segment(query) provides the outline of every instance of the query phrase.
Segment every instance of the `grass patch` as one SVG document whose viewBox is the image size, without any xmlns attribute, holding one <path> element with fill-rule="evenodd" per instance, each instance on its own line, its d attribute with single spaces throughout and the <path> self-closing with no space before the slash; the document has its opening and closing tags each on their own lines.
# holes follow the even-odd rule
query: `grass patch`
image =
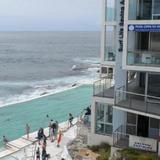
<svg viewBox="0 0 160 160">
<path fill-rule="evenodd" d="M 102 145 L 97 145 L 89 147 L 89 149 L 90 149 L 94 152 L 100 155 L 101 156 L 97 159 L 99 160 L 108 160 L 110 156 L 111 147 L 107 144 L 105 143 L 100 144 Z"/>
<path fill-rule="evenodd" d="M 145 152 L 133 149 L 124 149 L 118 152 L 120 152 L 122 156 L 122 157 L 126 159 L 126 160 L 160 160 L 159 158 L 157 159 L 157 155 L 154 153 L 149 152 Z"/>
</svg>

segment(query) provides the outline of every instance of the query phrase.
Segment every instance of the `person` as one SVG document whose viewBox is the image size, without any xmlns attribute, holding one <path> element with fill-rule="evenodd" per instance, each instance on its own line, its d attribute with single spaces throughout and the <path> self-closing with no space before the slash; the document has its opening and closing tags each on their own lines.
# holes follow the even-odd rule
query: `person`
<svg viewBox="0 0 160 160">
<path fill-rule="evenodd" d="M 36 153 L 36 160 L 40 160 L 40 150 L 38 146 Z"/>
<path fill-rule="evenodd" d="M 5 147 L 7 147 L 7 143 L 9 142 L 5 135 L 3 137 L 3 142 Z"/>
<path fill-rule="evenodd" d="M 60 145 L 60 143 L 62 139 L 62 135 L 63 135 L 61 130 L 60 130 L 58 135 L 57 142 L 57 147 L 61 146 Z"/>
<path fill-rule="evenodd" d="M 44 148 L 42 148 L 42 160 L 48 160 L 50 158 L 50 154 L 47 154 L 46 149 Z"/>
<path fill-rule="evenodd" d="M 47 156 L 46 158 L 47 152 L 46 154 L 46 149 L 43 148 L 42 151 L 42 160 L 46 160 Z"/>
<path fill-rule="evenodd" d="M 28 125 L 27 123 L 25 128 L 26 128 L 27 139 L 29 139 L 30 128 L 29 123 Z"/>
<path fill-rule="evenodd" d="M 54 141 L 53 138 L 54 134 L 54 130 L 53 127 L 51 127 L 50 132 L 50 141 L 53 142 Z"/>
<path fill-rule="evenodd" d="M 91 115 L 91 111 L 90 107 L 88 107 L 85 109 L 83 110 L 87 110 L 86 111 L 85 115 Z"/>
<path fill-rule="evenodd" d="M 73 125 L 72 120 L 73 122 L 73 117 L 71 113 L 69 113 L 69 124 L 71 128 Z"/>
<path fill-rule="evenodd" d="M 38 131 L 38 140 L 40 146 L 40 142 L 44 135 L 43 127 L 42 129 L 41 127 Z"/>
<path fill-rule="evenodd" d="M 55 123 L 56 124 L 54 133 L 55 135 L 55 140 L 57 137 L 59 125 L 57 120 Z"/>
<path fill-rule="evenodd" d="M 52 129 L 53 119 L 51 119 L 48 126 L 49 128 L 49 137 L 51 138 L 52 133 Z"/>
<path fill-rule="evenodd" d="M 44 133 L 43 137 L 43 141 L 42 148 L 45 148 L 46 150 L 47 142 L 47 138 Z"/>
<path fill-rule="evenodd" d="M 55 140 L 56 134 L 56 129 L 57 125 L 55 121 L 52 125 L 52 129 L 54 138 Z"/>
<path fill-rule="evenodd" d="M 87 109 L 83 109 L 86 111 L 84 117 L 84 122 L 85 124 L 89 123 L 90 115 L 91 115 L 91 111 L 90 107 L 85 108 Z"/>
</svg>

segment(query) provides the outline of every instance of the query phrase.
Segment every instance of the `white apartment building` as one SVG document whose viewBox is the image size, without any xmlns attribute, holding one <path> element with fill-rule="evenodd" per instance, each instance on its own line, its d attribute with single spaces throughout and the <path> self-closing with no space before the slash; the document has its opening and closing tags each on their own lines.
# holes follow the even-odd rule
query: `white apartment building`
<svg viewBox="0 0 160 160">
<path fill-rule="evenodd" d="M 113 71 L 115 83 L 111 83 L 110 76 L 101 76 L 101 79 L 94 84 L 94 90 L 92 104 L 91 129 L 88 138 L 88 143 L 91 145 L 99 144 L 102 142 L 106 142 L 117 147 L 128 147 L 145 150 L 153 152 L 158 152 L 158 149 L 160 137 L 160 0 L 103 0 L 103 16 L 101 50 L 101 64 L 102 70 L 101 74 L 104 75 L 104 67 L 113 68 Z"/>
</svg>

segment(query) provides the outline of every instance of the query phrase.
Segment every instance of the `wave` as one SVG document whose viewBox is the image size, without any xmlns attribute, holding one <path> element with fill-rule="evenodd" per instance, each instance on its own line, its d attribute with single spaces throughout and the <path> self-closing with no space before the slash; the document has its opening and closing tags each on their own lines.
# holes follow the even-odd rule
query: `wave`
<svg viewBox="0 0 160 160">
<path fill-rule="evenodd" d="M 85 58 L 79 58 L 77 57 L 73 59 L 73 61 L 81 63 L 87 63 L 93 65 L 91 64 L 95 65 L 93 64 L 98 64 L 99 66 L 100 62 L 100 59 L 95 57 L 89 58 L 91 57 Z"/>
<path fill-rule="evenodd" d="M 94 58 L 86 59 L 75 58 L 74 60 L 75 62 L 79 61 L 79 65 L 77 62 L 76 65 L 77 67 L 80 66 L 82 70 L 78 71 L 74 71 L 72 72 L 77 72 L 75 75 L 47 80 L 37 81 L 33 81 L 27 82 L 23 81 L 19 82 L 2 82 L 0 83 L 0 87 L 3 88 L 1 93 L 0 94 L 1 98 L 0 99 L 0 107 L 8 106 L 8 105 L 25 102 L 28 101 L 46 96 L 57 93 L 61 92 L 78 87 L 85 84 L 93 84 L 94 81 L 97 80 L 99 75 L 97 71 L 99 70 L 99 65 L 98 58 Z M 3 95 L 3 93 L 5 93 L 7 89 L 9 94 Z"/>
<path fill-rule="evenodd" d="M 78 87 L 82 85 L 88 84 L 93 84 L 93 83 L 97 78 L 97 77 L 94 73 L 93 75 L 95 76 L 90 75 L 90 76 L 83 75 L 85 76 L 73 76 L 56 79 L 50 80 L 41 81 L 37 82 L 32 82 L 28 83 L 26 82 L 22 82 L 10 83 L 6 82 L 6 84 L 14 85 L 25 87 L 23 86 L 27 85 L 28 89 L 25 89 L 23 93 L 21 94 L 12 95 L 6 98 L 7 97 L 0 99 L 0 107 L 4 107 L 10 105 L 18 103 L 20 103 L 32 100 L 46 96 L 61 92 Z"/>
</svg>

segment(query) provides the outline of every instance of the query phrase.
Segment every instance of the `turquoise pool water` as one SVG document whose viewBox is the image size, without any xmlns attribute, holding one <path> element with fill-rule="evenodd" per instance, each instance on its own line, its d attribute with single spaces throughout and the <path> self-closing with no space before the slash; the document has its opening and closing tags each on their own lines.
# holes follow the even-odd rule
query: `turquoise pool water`
<svg viewBox="0 0 160 160">
<path fill-rule="evenodd" d="M 86 107 L 91 104 L 92 86 L 86 85 L 80 87 L 69 90 L 59 93 L 51 95 L 37 99 L 22 103 L 8 106 L 1 108 L 0 109 L 0 146 L 2 146 L 2 136 L 5 135 L 9 140 L 13 140 L 25 134 L 25 124 L 28 123 L 31 125 L 31 130 L 32 132 L 37 130 L 41 127 L 47 127 L 50 119 L 52 118 L 54 120 L 58 120 L 59 122 L 66 121 L 68 117 L 68 113 L 72 113 L 75 117 L 76 116 Z M 49 116 L 49 118 L 46 117 L 47 113 Z"/>
</svg>

